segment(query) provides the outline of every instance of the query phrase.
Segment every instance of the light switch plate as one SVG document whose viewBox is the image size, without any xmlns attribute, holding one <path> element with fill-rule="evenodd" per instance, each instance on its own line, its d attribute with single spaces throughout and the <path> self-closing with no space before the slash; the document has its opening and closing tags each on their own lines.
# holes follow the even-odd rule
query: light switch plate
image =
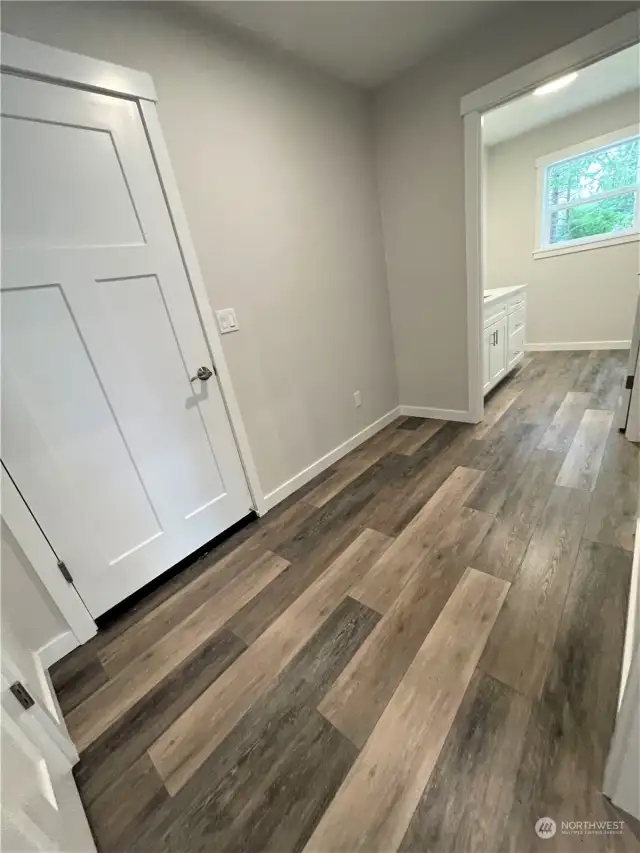
<svg viewBox="0 0 640 853">
<path fill-rule="evenodd" d="M 216 311 L 216 316 L 220 333 L 222 334 L 226 334 L 237 331 L 239 328 L 236 317 L 235 312 L 233 308 L 226 309 L 221 309 Z"/>
</svg>

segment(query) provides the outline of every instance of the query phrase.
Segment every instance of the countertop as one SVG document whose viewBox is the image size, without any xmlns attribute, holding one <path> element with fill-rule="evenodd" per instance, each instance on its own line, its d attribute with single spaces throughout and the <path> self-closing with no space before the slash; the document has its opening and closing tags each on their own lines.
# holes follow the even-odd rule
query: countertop
<svg viewBox="0 0 640 853">
<path fill-rule="evenodd" d="M 489 289 L 484 291 L 484 305 L 485 307 L 496 301 L 506 298 L 519 291 L 523 290 L 528 286 L 524 284 L 507 287 Z"/>
</svg>

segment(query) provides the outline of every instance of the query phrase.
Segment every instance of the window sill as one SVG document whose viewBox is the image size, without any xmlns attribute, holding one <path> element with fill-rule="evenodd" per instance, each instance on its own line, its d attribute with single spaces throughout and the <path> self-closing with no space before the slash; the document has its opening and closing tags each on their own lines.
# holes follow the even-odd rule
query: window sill
<svg viewBox="0 0 640 853">
<path fill-rule="evenodd" d="M 533 256 L 534 259 L 539 259 L 585 251 L 619 245 L 627 243 L 640 241 L 640 233 L 635 232 L 617 237 L 590 241 L 582 243 L 534 251 Z"/>
</svg>

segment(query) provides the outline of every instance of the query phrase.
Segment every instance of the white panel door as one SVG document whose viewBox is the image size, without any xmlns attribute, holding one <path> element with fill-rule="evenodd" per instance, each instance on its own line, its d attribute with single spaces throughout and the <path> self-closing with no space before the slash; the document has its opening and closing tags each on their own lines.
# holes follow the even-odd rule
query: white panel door
<svg viewBox="0 0 640 853">
<path fill-rule="evenodd" d="M 132 101 L 2 74 L 2 459 L 59 557 L 65 561 L 91 614 L 100 615 L 250 512 L 250 496 L 217 379 L 193 379 L 199 367 L 213 367 L 137 105 Z"/>
</svg>

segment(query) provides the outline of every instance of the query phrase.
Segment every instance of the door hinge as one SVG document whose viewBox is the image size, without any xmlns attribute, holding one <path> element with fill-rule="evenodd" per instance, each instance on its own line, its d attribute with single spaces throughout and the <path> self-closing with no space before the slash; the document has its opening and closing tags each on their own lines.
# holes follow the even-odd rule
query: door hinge
<svg viewBox="0 0 640 853">
<path fill-rule="evenodd" d="M 25 710 L 31 708 L 35 703 L 31 695 L 21 682 L 17 681 L 10 686 L 10 690 L 20 704 Z"/>
<path fill-rule="evenodd" d="M 73 584 L 73 579 L 71 574 L 69 570 L 64 561 L 59 560 L 57 565 L 61 573 L 65 579 L 69 584 Z"/>
<path fill-rule="evenodd" d="M 625 386 L 626 390 L 632 390 L 634 386 L 634 375 L 628 375 L 626 379 L 626 382 Z"/>
</svg>

